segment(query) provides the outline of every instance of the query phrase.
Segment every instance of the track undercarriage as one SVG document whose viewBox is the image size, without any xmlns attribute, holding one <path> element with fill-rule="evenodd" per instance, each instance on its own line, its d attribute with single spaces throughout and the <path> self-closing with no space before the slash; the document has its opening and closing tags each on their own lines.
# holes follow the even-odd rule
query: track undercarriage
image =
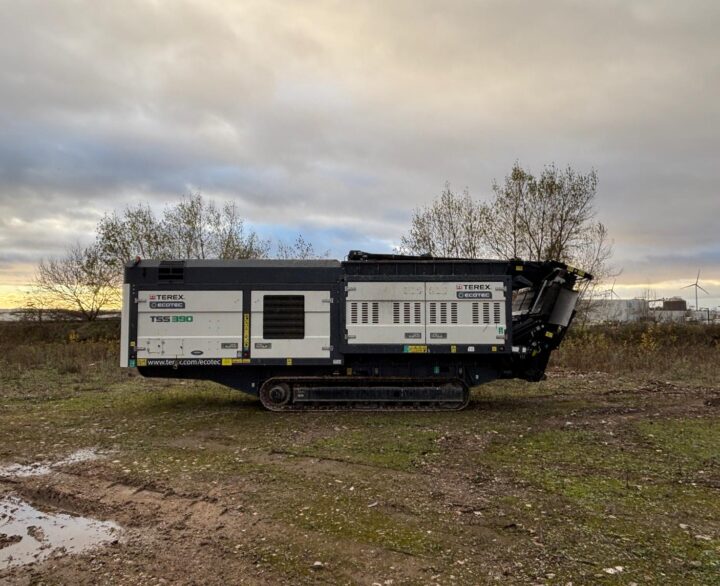
<svg viewBox="0 0 720 586">
<path fill-rule="evenodd" d="M 319 377 L 274 377 L 265 381 L 260 390 L 260 400 L 267 409 L 278 412 L 293 411 L 338 410 L 383 411 L 441 411 L 462 410 L 469 402 L 469 388 L 462 380 L 455 378 L 356 377 L 331 376 Z"/>
</svg>

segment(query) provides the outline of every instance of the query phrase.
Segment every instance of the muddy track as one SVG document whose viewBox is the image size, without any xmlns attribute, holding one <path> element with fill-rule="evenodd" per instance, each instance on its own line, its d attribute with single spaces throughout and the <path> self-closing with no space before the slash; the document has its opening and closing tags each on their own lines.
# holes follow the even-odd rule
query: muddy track
<svg viewBox="0 0 720 586">
<path fill-rule="evenodd" d="M 298 582 L 270 568 L 267 559 L 275 553 L 266 543 L 288 541 L 301 542 L 310 538 L 296 529 L 264 516 L 252 506 L 251 495 L 258 487 L 242 486 L 211 490 L 206 495 L 182 494 L 161 486 L 112 480 L 100 464 L 75 473 L 59 472 L 40 478 L 0 480 L 0 493 L 19 495 L 44 510 L 52 510 L 118 522 L 125 530 L 119 542 L 82 555 L 51 560 L 53 580 L 85 584 L 96 583 L 112 576 L 113 582 L 125 584 L 224 584 L 231 583 L 254 584 L 290 584 Z M 334 571 L 331 575 L 323 565 L 307 578 L 315 583 L 356 582 L 363 572 Z M 35 568 L 16 568 L 0 572 L 0 579 L 20 584 L 33 583 L 43 572 L 43 566 Z M 386 552 L 409 575 L 420 573 L 424 561 L 400 549 Z M 344 543 L 341 547 L 345 553 L 359 549 L 355 543 Z M 313 560 L 309 558 L 301 563 L 313 569 Z"/>
</svg>

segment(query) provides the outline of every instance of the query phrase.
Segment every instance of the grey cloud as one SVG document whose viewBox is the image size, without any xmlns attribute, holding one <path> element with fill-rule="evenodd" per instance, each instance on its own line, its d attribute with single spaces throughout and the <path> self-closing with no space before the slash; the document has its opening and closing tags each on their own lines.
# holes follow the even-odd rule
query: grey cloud
<svg viewBox="0 0 720 586">
<path fill-rule="evenodd" d="M 4 218 L 47 220 L 41 230 L 0 224 L 0 245 L 24 260 L 48 253 L 47 239 L 65 243 L 74 234 L 85 239 L 102 212 L 139 200 L 158 206 L 192 190 L 237 201 L 251 222 L 281 232 L 301 227 L 306 235 L 331 244 L 336 255 L 361 245 L 392 245 L 406 226 L 413 207 L 430 202 L 447 180 L 481 198 L 489 195 L 492 178 L 501 179 L 516 159 L 538 170 L 551 160 L 600 173 L 599 215 L 616 239 L 617 264 L 626 268 L 623 280 L 640 273 L 662 275 L 681 270 L 683 262 L 719 267 L 702 254 L 718 245 L 719 173 L 716 163 L 720 117 L 719 5 L 713 1 L 681 3 L 665 1 L 433 2 L 296 3 L 288 2 L 44 2 L 28 0 L 0 5 L 0 212 Z M 50 228 L 57 217 L 68 219 L 65 231 Z M 680 249 L 687 261 L 671 261 Z"/>
</svg>

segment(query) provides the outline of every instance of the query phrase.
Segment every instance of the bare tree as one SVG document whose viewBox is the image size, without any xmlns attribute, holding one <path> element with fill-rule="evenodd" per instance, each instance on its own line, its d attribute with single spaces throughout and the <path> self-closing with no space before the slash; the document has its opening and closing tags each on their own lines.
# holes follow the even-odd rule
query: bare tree
<svg viewBox="0 0 720 586">
<path fill-rule="evenodd" d="M 439 198 L 427 207 L 414 209 L 409 232 L 401 237 L 399 252 L 407 254 L 428 254 L 432 256 L 442 256 L 472 258 L 478 258 L 484 249 L 481 237 L 485 211 L 481 205 L 472 200 L 467 190 L 460 194 L 453 191 L 447 182 Z"/>
<path fill-rule="evenodd" d="M 41 322 L 49 320 L 53 320 L 58 317 L 51 298 L 46 292 L 40 290 L 35 286 L 26 291 L 14 301 L 16 309 L 11 312 L 13 316 L 22 321 Z"/>
<path fill-rule="evenodd" d="M 474 202 L 466 191 L 461 195 L 452 192 L 447 184 L 439 198 L 429 206 L 413 212 L 409 233 L 401 238 L 400 252 L 475 258 L 486 255 L 505 259 L 518 258 L 537 261 L 556 260 L 577 266 L 599 278 L 592 283 L 597 283 L 613 274 L 608 262 L 612 255 L 612 244 L 605 225 L 595 220 L 594 202 L 598 181 L 595 170 L 586 174 L 578 173 L 569 167 L 562 171 L 553 165 L 547 166 L 537 178 L 516 163 L 502 184 L 493 182 L 493 198 L 487 202 Z"/>
<path fill-rule="evenodd" d="M 242 219 L 234 202 L 226 202 L 221 209 L 217 211 L 213 210 L 212 216 L 215 223 L 208 228 L 212 234 L 210 252 L 213 258 L 231 259 L 267 258 L 271 246 L 269 240 L 263 239 L 252 229 L 248 230 L 243 219 Z"/>
<path fill-rule="evenodd" d="M 254 230 L 247 228 L 235 204 L 230 201 L 220 206 L 198 194 L 193 194 L 166 208 L 159 219 L 147 204 L 139 204 L 105 215 L 98 224 L 95 244 L 86 248 L 72 246 L 63 257 L 41 261 L 38 267 L 34 285 L 21 310 L 25 318 L 41 320 L 48 316 L 48 311 L 70 315 L 74 310 L 82 319 L 94 320 L 104 308 L 117 305 L 124 264 L 136 257 L 173 260 L 178 259 L 210 258 L 231 259 L 264 258 L 269 255 L 270 241 L 261 238 Z M 292 245 L 279 244 L 280 254 L 287 258 L 319 258 L 312 245 L 300 236 Z"/>
<path fill-rule="evenodd" d="M 211 250 L 214 244 L 215 231 L 220 221 L 220 215 L 215 205 L 210 201 L 205 201 L 199 193 L 184 198 L 179 202 L 166 208 L 160 223 L 160 229 L 169 252 L 168 257 L 183 258 L 204 259 L 212 256 Z"/>
<path fill-rule="evenodd" d="M 577 267 L 593 275 L 593 281 L 584 281 L 580 294 L 585 297 L 594 295 L 598 287 L 609 279 L 620 275 L 622 271 L 614 269 L 610 263 L 613 252 L 613 246 L 606 227 L 602 222 L 595 222 L 586 227 L 575 248 L 574 255 L 568 260 Z"/>
<path fill-rule="evenodd" d="M 166 256 L 167 246 L 159 223 L 151 209 L 147 204 L 139 204 L 135 206 L 128 206 L 121 212 L 114 211 L 104 216 L 97 225 L 96 241 L 98 248 L 106 263 L 112 265 L 119 274 L 126 263 L 137 256 L 144 258 L 161 258 Z"/>
<path fill-rule="evenodd" d="M 119 299 L 118 280 L 118 273 L 112 266 L 105 262 L 101 253 L 97 246 L 83 247 L 77 245 L 70 247 L 63 257 L 40 261 L 34 283 L 37 294 L 41 294 L 46 302 L 59 309 L 76 310 L 83 319 L 90 321 L 95 320 L 103 309 L 116 305 Z"/>
<path fill-rule="evenodd" d="M 315 250 L 313 244 L 305 240 L 302 235 L 298 235 L 294 242 L 289 244 L 282 241 L 278 242 L 276 257 L 280 259 L 314 259 L 327 258 L 329 255 L 329 251 L 326 251 L 322 254 L 318 254 Z"/>
<path fill-rule="evenodd" d="M 213 202 L 203 198 L 201 194 L 193 194 L 166 208 L 161 217 L 157 218 L 148 205 L 129 206 L 119 213 L 114 212 L 105 216 L 97 226 L 97 244 L 107 262 L 113 265 L 120 273 L 125 263 L 137 256 L 144 258 L 180 259 L 191 258 L 215 258 L 228 259 L 263 258 L 268 255 L 270 244 L 252 230 L 248 230 L 234 203 L 229 202 L 220 207 Z"/>
<path fill-rule="evenodd" d="M 597 173 L 593 170 L 586 174 L 578 173 L 569 167 L 562 172 L 553 165 L 547 166 L 537 178 L 516 163 L 503 184 L 493 183 L 493 200 L 486 205 L 487 215 L 483 238 L 494 253 L 502 258 L 520 257 L 538 261 L 552 259 L 567 262 L 585 255 L 588 246 L 593 247 L 593 242 L 588 240 L 588 229 L 607 242 L 607 231 L 594 225 L 594 200 L 597 188 Z"/>
</svg>

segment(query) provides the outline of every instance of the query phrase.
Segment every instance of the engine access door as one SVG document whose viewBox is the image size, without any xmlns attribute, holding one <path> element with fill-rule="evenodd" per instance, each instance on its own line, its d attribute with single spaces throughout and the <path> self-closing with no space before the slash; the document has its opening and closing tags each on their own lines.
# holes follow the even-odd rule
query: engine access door
<svg viewBox="0 0 720 586">
<path fill-rule="evenodd" d="M 251 359 L 331 359 L 330 327 L 331 294 L 329 290 L 263 290 L 251 292 Z"/>
</svg>

